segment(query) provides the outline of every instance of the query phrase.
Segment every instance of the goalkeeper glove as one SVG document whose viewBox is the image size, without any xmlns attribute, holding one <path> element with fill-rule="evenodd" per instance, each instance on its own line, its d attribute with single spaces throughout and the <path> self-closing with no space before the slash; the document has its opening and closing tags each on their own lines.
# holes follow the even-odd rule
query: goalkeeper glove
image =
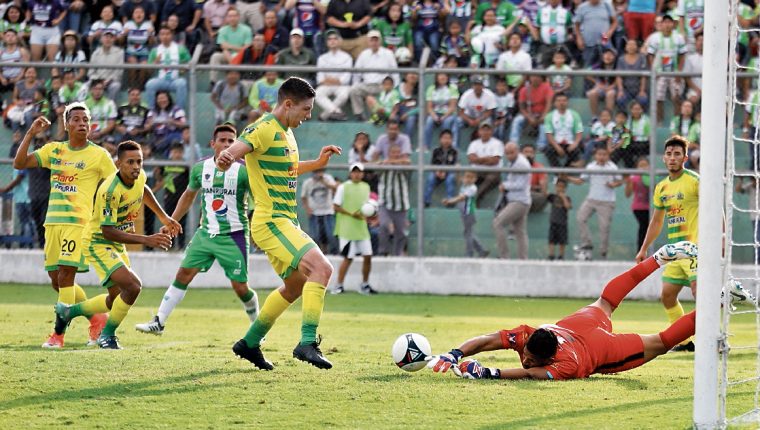
<svg viewBox="0 0 760 430">
<path fill-rule="evenodd" d="M 432 360 L 430 360 L 427 366 L 435 372 L 446 373 L 453 365 L 455 368 L 458 362 L 462 357 L 463 353 L 460 349 L 452 349 L 449 353 L 436 356 L 434 356 Z"/>
<path fill-rule="evenodd" d="M 476 360 L 466 360 L 458 364 L 457 369 L 461 377 L 465 379 L 500 379 L 500 370 L 496 368 L 490 368 L 484 367 Z"/>
</svg>

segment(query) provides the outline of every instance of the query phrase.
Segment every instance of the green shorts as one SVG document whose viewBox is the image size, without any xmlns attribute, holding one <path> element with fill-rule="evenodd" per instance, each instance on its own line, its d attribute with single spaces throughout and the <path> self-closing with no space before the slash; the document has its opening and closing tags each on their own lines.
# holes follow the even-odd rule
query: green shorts
<svg viewBox="0 0 760 430">
<path fill-rule="evenodd" d="M 185 255 L 180 267 L 192 269 L 198 269 L 202 272 L 208 271 L 216 259 L 224 270 L 226 277 L 232 281 L 241 282 L 247 282 L 249 241 L 247 233 L 241 230 L 230 234 L 210 235 L 205 229 L 198 229 L 191 240 L 185 251 Z"/>
</svg>

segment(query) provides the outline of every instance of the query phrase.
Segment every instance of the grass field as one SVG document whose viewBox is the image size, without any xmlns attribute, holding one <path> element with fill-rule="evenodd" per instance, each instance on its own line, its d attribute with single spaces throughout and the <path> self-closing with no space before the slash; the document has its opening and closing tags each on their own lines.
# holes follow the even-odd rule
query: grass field
<svg viewBox="0 0 760 430">
<path fill-rule="evenodd" d="M 320 331 L 324 336 L 323 349 L 336 367 L 324 372 L 290 358 L 300 330 L 300 303 L 284 314 L 264 345 L 267 356 L 277 366 L 274 372 L 260 372 L 232 354 L 229 347 L 247 330 L 248 320 L 231 290 L 192 289 L 171 318 L 162 338 L 134 332 L 134 324 L 148 320 L 162 298 L 163 290 L 144 290 L 119 332 L 124 351 L 102 351 L 85 347 L 87 320 L 76 320 L 69 330 L 64 351 L 48 351 L 39 349 L 52 325 L 54 295 L 49 287 L 0 284 L 0 428 L 223 428 L 244 426 L 250 428 L 461 428 L 466 429 L 553 428 L 689 428 L 692 420 L 693 353 L 670 354 L 631 372 L 566 382 L 502 381 L 467 381 L 426 371 L 407 373 L 397 368 L 390 359 L 389 348 L 398 335 L 412 330 L 427 335 L 435 352 L 447 351 L 471 336 L 517 325 L 553 322 L 588 302 L 584 300 L 382 295 L 369 297 L 352 294 L 328 297 Z M 614 317 L 615 331 L 657 333 L 667 324 L 659 303 L 625 301 Z M 515 352 L 492 352 L 478 357 L 486 366 L 518 366 Z M 742 387 L 730 401 L 751 406 L 752 387 Z M 751 319 L 735 326 L 736 333 L 749 339 L 753 328 Z M 755 354 L 749 352 L 736 357 L 753 375 Z M 86 288 L 89 295 L 96 294 L 96 288 Z"/>
</svg>

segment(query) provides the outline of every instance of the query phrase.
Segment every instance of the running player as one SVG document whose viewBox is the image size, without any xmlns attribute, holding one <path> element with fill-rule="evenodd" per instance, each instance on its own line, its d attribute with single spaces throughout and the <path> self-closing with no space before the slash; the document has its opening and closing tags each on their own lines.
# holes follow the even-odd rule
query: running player
<svg viewBox="0 0 760 430">
<path fill-rule="evenodd" d="M 130 268 L 130 263 L 125 244 L 137 244 L 167 250 L 171 247 L 171 237 L 181 233 L 181 226 L 167 215 L 156 200 L 150 188 L 146 186 L 146 174 L 142 169 L 143 157 L 140 145 L 133 141 L 119 143 L 117 150 L 117 172 L 106 178 L 97 191 L 93 215 L 83 233 L 83 246 L 88 259 L 95 269 L 102 286 L 109 292 L 71 306 L 61 303 L 56 304 L 56 315 L 66 323 L 79 316 L 89 316 L 110 311 L 107 322 L 97 342 L 101 349 L 121 349 L 115 332 L 136 300 L 141 288 L 141 281 Z M 135 221 L 138 217 L 143 202 L 154 212 L 170 233 L 162 232 L 147 236 L 135 233 Z"/>
<path fill-rule="evenodd" d="M 239 159 L 244 156 L 255 204 L 251 228 L 253 242 L 266 253 L 271 265 L 284 281 L 284 285 L 272 292 L 265 301 L 258 316 L 244 337 L 233 346 L 233 352 L 261 369 L 272 370 L 273 366 L 262 354 L 260 344 L 277 319 L 298 297 L 302 296 L 302 321 L 300 342 L 293 351 L 293 357 L 325 370 L 333 366 L 323 355 L 319 347 L 321 340 L 316 334 L 324 304 L 325 288 L 332 274 L 333 267 L 310 237 L 299 228 L 296 212 L 296 198 L 297 176 L 325 167 L 332 155 L 341 153 L 341 148 L 332 145 L 323 147 L 317 160 L 299 161 L 298 147 L 292 130 L 311 117 L 315 94 L 314 89 L 303 79 L 291 77 L 280 86 L 276 108 L 270 113 L 265 115 L 245 129 L 235 144 L 220 153 L 217 163 L 218 168 L 226 171 Z"/>
<path fill-rule="evenodd" d="M 637 262 L 644 261 L 647 250 L 660 234 L 665 218 L 667 218 L 668 244 L 686 240 L 697 243 L 698 217 L 699 177 L 697 173 L 684 168 L 684 163 L 688 159 L 687 150 L 689 141 L 680 136 L 674 136 L 666 140 L 663 159 L 668 171 L 668 177 L 657 183 L 653 196 L 654 212 L 649 224 L 644 241 L 636 257 Z M 696 296 L 696 277 L 697 259 L 678 260 L 668 264 L 662 274 L 662 284 L 661 299 L 671 324 L 685 314 L 677 296 L 683 287 L 690 287 L 695 298 Z M 674 347 L 674 351 L 694 351 L 694 344 L 690 340 Z"/>
<path fill-rule="evenodd" d="M 258 297 L 247 285 L 249 240 L 248 202 L 249 190 L 247 171 L 242 163 L 235 163 L 225 172 L 217 170 L 215 162 L 220 153 L 235 142 L 237 135 L 235 127 L 229 124 L 222 124 L 214 129 L 211 145 L 214 151 L 214 157 L 196 163 L 191 170 L 188 187 L 182 195 L 172 215 L 173 219 L 180 221 L 187 213 L 200 191 L 202 197 L 200 226 L 196 231 L 185 252 L 184 258 L 172 284 L 168 288 L 159 307 L 157 315 L 149 323 L 135 325 L 137 331 L 159 335 L 163 333 L 167 319 L 177 305 L 183 300 L 188 286 L 199 272 L 206 272 L 218 260 L 251 321 L 256 319 L 258 312 Z"/>
<path fill-rule="evenodd" d="M 628 293 L 652 273 L 668 262 L 697 258 L 697 246 L 691 242 L 684 241 L 663 246 L 652 256 L 611 280 L 604 288 L 599 299 L 556 323 L 541 326 L 537 329 L 526 325 L 470 339 L 448 353 L 433 357 L 427 365 L 435 372 L 446 372 L 451 366 L 458 375 L 470 379 L 548 379 L 559 380 L 585 378 L 595 373 L 616 373 L 635 368 L 667 352 L 674 346 L 693 335 L 695 331 L 695 310 L 689 313 L 658 334 L 648 335 L 613 333 L 610 317 Z M 504 369 L 483 367 L 477 360 L 459 360 L 480 352 L 511 348 L 519 354 L 522 368 Z"/>
<path fill-rule="evenodd" d="M 29 128 L 15 156 L 13 168 L 22 169 L 41 167 L 50 169 L 51 189 L 45 223 L 45 269 L 49 275 L 53 289 L 58 290 L 58 303 L 73 304 L 87 300 L 84 290 L 74 283 L 76 272 L 86 272 L 88 268 L 82 251 L 82 232 L 92 213 L 94 196 L 100 181 L 112 174 L 116 169 L 109 153 L 88 140 L 91 116 L 88 108 L 82 103 L 73 103 L 66 106 L 63 117 L 70 140 L 61 142 L 50 142 L 28 155 L 28 147 L 35 136 L 49 128 L 50 123 L 44 116 L 36 119 Z M 54 330 L 42 348 L 61 348 L 64 344 L 64 335 L 67 325 L 57 318 Z M 90 319 L 89 340 L 88 345 L 95 345 L 106 320 L 106 315 L 92 315 Z"/>
</svg>

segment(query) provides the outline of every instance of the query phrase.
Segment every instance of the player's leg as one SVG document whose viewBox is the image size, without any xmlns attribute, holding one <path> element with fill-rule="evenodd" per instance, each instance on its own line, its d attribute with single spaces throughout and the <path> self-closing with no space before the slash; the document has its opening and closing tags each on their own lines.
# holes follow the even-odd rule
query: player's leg
<svg viewBox="0 0 760 430">
<path fill-rule="evenodd" d="M 696 258 L 692 260 L 682 260 L 669 263 L 664 270 L 662 277 L 661 301 L 665 309 L 666 314 L 671 325 L 685 314 L 683 307 L 678 299 L 678 295 L 682 288 L 690 286 L 691 282 L 690 277 L 691 272 L 690 267 L 696 262 Z M 694 344 L 689 338 L 682 344 L 675 347 L 674 352 L 687 351 L 694 351 Z"/>
<path fill-rule="evenodd" d="M 259 309 L 258 295 L 248 286 L 248 260 L 249 244 L 246 232 L 240 230 L 227 235 L 219 235 L 209 239 L 210 245 L 207 252 L 211 252 L 225 272 L 225 276 L 229 279 L 236 294 L 243 304 L 245 311 L 252 323 L 258 315 Z"/>
<path fill-rule="evenodd" d="M 111 311 L 105 326 L 101 334 L 99 341 L 99 347 L 106 349 L 121 349 L 115 333 L 118 328 L 135 302 L 141 290 L 141 281 L 131 269 L 125 264 L 112 272 L 110 277 L 113 287 L 108 289 L 110 294 L 107 300 L 110 304 Z M 118 288 L 119 293 L 114 297 L 113 291 L 115 291 L 114 287 Z"/>
<path fill-rule="evenodd" d="M 354 259 L 347 256 L 345 256 L 339 267 L 337 279 L 337 284 L 331 292 L 333 294 L 340 294 L 345 292 L 344 282 L 348 271 Z M 345 245 L 348 247 L 351 245 Z"/>
<path fill-rule="evenodd" d="M 352 241 L 355 250 L 354 255 L 359 255 L 363 256 L 362 273 L 362 282 L 360 286 L 360 293 L 370 295 L 377 294 L 377 291 L 372 288 L 369 283 L 369 277 L 371 270 L 372 247 L 371 242 L 368 238 L 364 240 L 356 241 Z"/>
<path fill-rule="evenodd" d="M 693 336 L 695 332 L 696 311 L 693 311 L 680 318 L 663 331 L 655 335 L 642 335 L 641 337 L 644 343 L 644 361 L 647 362 L 658 356 L 666 353 Z"/>
<path fill-rule="evenodd" d="M 321 341 L 317 337 L 317 329 L 320 322 L 324 304 L 325 290 L 333 271 L 332 265 L 317 247 L 313 246 L 302 257 L 298 265 L 298 271 L 306 276 L 306 281 L 303 287 L 302 300 L 302 316 L 301 339 L 293 352 L 293 356 L 298 359 L 309 363 L 319 368 L 330 369 L 333 365 L 322 355 L 319 345 Z"/>
<path fill-rule="evenodd" d="M 231 286 L 242 303 L 245 311 L 251 322 L 255 321 L 259 312 L 259 306 L 258 297 L 255 291 L 249 288 L 248 283 L 231 280 Z"/>
</svg>

